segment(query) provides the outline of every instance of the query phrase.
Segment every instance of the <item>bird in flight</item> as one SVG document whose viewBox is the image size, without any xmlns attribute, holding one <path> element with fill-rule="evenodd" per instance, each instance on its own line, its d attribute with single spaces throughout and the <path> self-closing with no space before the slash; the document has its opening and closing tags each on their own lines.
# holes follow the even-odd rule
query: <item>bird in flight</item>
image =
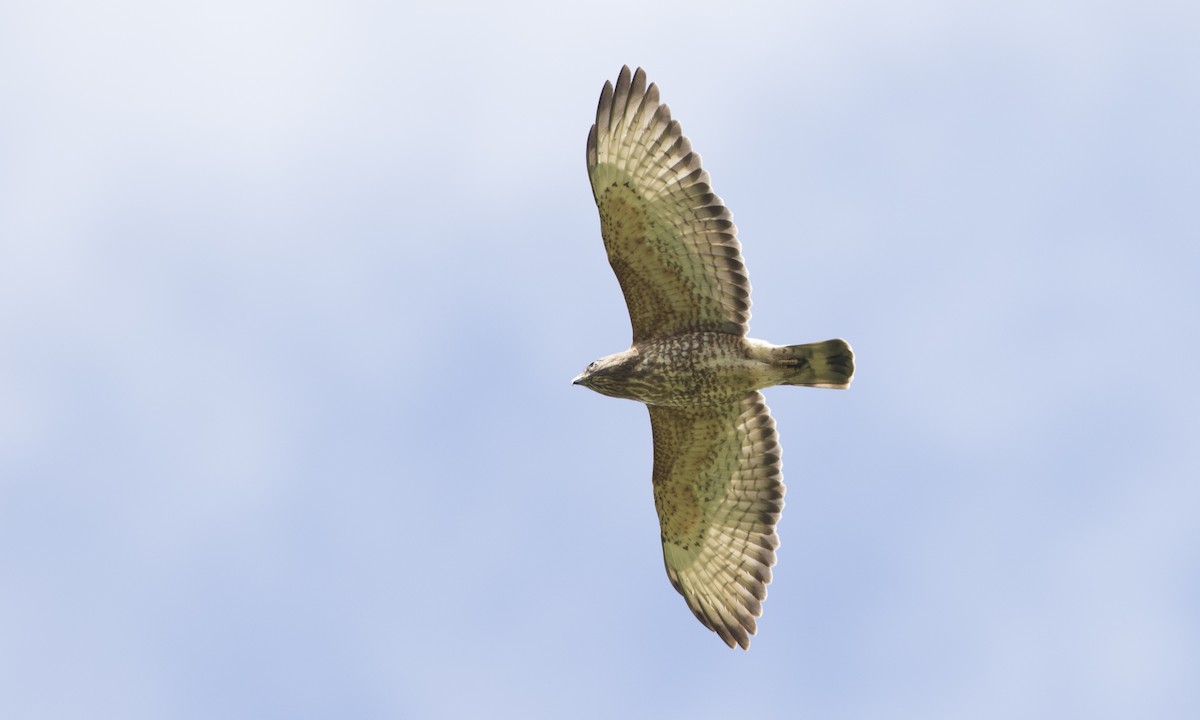
<svg viewBox="0 0 1200 720">
<path fill-rule="evenodd" d="M 854 370 L 853 352 L 843 339 L 783 347 L 747 337 L 751 289 L 731 213 L 714 193 L 700 159 L 641 68 L 632 74 L 626 65 L 614 86 L 606 81 L 587 143 L 586 161 L 608 258 L 623 291 L 632 325 L 632 347 L 592 362 L 573 382 L 609 396 L 639 400 L 649 409 L 654 447 L 652 480 L 667 576 L 698 619 L 730 646 L 750 647 L 780 542 L 775 530 L 785 501 L 776 425 L 759 390 L 776 384 L 848 389 Z"/>
</svg>

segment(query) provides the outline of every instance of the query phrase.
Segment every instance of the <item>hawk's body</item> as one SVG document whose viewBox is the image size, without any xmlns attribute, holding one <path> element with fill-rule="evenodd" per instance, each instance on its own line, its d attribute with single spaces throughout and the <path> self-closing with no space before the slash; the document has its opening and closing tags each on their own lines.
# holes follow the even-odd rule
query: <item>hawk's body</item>
<svg viewBox="0 0 1200 720">
<path fill-rule="evenodd" d="M 774 529 L 783 506 L 784 489 L 775 424 L 758 390 L 778 384 L 848 388 L 853 372 L 853 354 L 842 339 L 797 346 L 776 346 L 746 337 L 750 305 L 750 286 L 730 213 L 710 188 L 708 175 L 653 85 L 647 86 L 643 70 L 632 75 L 626 66 L 615 87 L 606 83 L 588 141 L 587 163 L 609 259 L 621 285 L 634 329 L 631 349 L 595 361 L 574 381 L 607 395 L 639 400 L 649 407 L 655 448 L 653 482 L 668 577 L 698 618 L 731 646 L 748 647 L 771 576 L 778 539 Z"/>
</svg>

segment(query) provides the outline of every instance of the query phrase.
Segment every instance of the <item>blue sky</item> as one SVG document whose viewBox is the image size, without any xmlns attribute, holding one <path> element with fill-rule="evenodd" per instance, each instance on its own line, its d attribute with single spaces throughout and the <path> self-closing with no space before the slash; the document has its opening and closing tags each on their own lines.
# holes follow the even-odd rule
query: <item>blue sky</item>
<svg viewBox="0 0 1200 720">
<path fill-rule="evenodd" d="M 18 718 L 457 718 L 461 717 L 1182 718 L 1200 713 L 1200 416 L 1194 358 L 1200 355 L 1200 13 L 1193 3 L 616 3 L 442 4 L 217 2 L 199 4 L 11 2 L 0 8 L 0 520 L 0 716 Z M 584 166 L 584 143 L 601 86 L 626 63 L 649 70 L 735 215 L 755 290 L 752 335 L 781 344 L 844 336 L 856 349 L 859 373 L 849 393 L 778 387 L 766 394 L 780 428 L 788 493 L 775 580 L 751 651 L 731 651 L 695 621 L 664 576 L 649 480 L 651 445 L 646 411 L 569 385 L 588 361 L 628 346 L 628 318 L 602 248 Z"/>
</svg>

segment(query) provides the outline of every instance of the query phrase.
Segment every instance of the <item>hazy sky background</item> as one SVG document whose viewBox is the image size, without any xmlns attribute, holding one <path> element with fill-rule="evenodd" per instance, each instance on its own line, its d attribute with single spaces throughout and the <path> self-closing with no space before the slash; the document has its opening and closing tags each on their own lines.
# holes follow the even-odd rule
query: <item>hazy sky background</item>
<svg viewBox="0 0 1200 720">
<path fill-rule="evenodd" d="M 653 3 L 590 4 L 5 2 L 0 7 L 0 713 L 4 718 L 1061 718 L 1200 717 L 1200 15 L 1189 2 Z M 649 70 L 735 215 L 755 289 L 752 335 L 781 344 L 845 336 L 857 350 L 858 374 L 850 392 L 779 388 L 766 393 L 780 428 L 788 493 L 774 582 L 751 650 L 733 652 L 695 621 L 664 575 L 650 485 L 651 441 L 645 409 L 569 385 L 591 359 L 628 347 L 628 316 L 604 254 L 584 166 L 584 143 L 601 87 L 626 63 Z"/>
</svg>

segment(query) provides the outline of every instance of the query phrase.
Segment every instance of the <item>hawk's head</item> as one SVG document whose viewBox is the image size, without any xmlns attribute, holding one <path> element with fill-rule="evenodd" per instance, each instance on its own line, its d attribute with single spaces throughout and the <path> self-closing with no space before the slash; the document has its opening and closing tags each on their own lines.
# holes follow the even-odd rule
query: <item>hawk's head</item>
<svg viewBox="0 0 1200 720">
<path fill-rule="evenodd" d="M 583 386 L 605 395 L 616 397 L 630 397 L 627 388 L 637 363 L 638 355 L 637 350 L 631 349 L 601 358 L 588 365 L 583 372 L 573 379 L 573 384 Z"/>
</svg>

